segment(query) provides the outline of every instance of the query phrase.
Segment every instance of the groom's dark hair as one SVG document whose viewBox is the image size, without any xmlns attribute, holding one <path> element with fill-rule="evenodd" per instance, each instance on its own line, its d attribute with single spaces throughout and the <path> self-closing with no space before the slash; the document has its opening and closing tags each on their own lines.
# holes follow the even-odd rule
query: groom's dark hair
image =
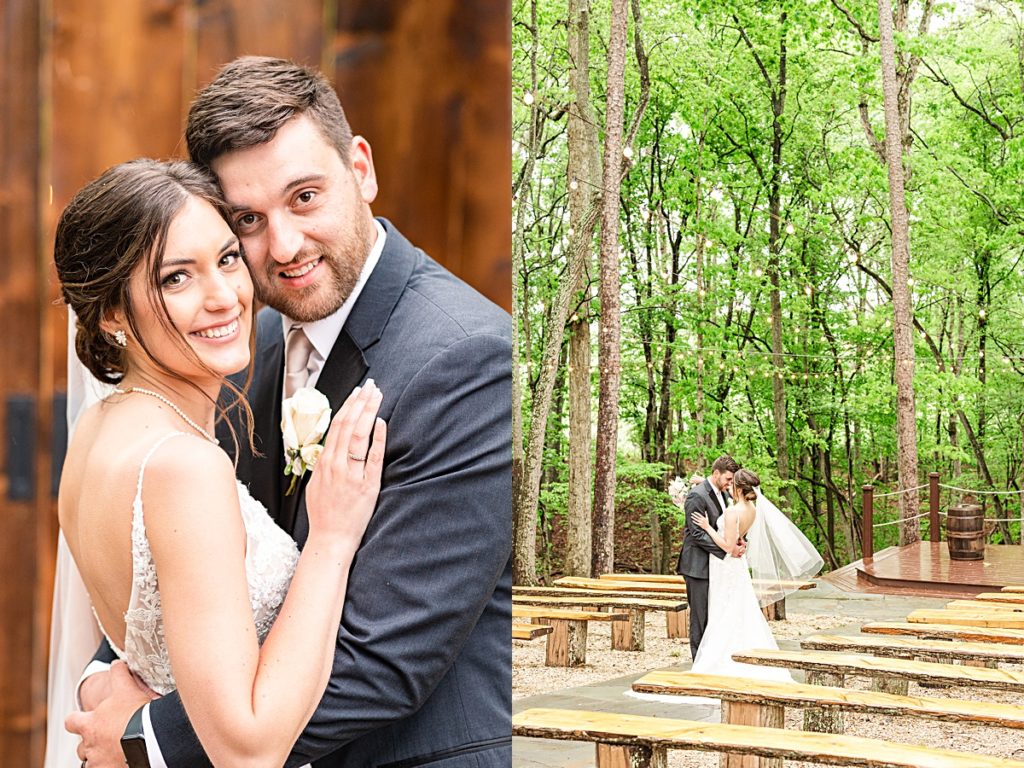
<svg viewBox="0 0 1024 768">
<path fill-rule="evenodd" d="M 740 469 L 740 465 L 729 455 L 722 455 L 716 459 L 712 465 L 712 471 L 725 472 L 730 472 L 735 473 Z"/>
<path fill-rule="evenodd" d="M 281 126 L 297 115 L 307 115 L 329 143 L 335 147 L 347 168 L 352 140 L 352 132 L 336 93 L 330 83 L 319 71 L 282 59 L 245 55 L 224 66 L 213 80 L 198 93 L 190 108 L 185 134 L 189 155 L 193 162 L 206 167 L 223 154 L 264 144 L 272 140 Z"/>
</svg>

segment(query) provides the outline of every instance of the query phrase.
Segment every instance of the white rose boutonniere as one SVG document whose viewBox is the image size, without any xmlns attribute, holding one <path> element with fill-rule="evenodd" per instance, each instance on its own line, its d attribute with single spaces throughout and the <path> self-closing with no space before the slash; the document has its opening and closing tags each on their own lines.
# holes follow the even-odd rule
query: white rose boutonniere
<svg viewBox="0 0 1024 768">
<path fill-rule="evenodd" d="M 282 408 L 282 421 L 281 425 L 286 463 L 284 474 L 292 477 L 286 495 L 291 495 L 294 491 L 298 481 L 306 471 L 314 467 L 323 450 L 322 441 L 331 422 L 331 410 L 329 402 L 325 395 L 311 387 L 300 388 L 291 398 L 284 400 Z"/>
</svg>

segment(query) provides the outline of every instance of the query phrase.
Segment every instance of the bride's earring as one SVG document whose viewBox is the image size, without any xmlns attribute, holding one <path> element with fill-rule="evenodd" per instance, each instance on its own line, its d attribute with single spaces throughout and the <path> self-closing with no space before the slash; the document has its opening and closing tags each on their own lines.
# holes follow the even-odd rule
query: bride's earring
<svg viewBox="0 0 1024 768">
<path fill-rule="evenodd" d="M 122 329 L 117 329 L 113 334 L 114 339 L 117 345 L 123 348 L 127 348 L 127 337 L 126 332 Z"/>
</svg>

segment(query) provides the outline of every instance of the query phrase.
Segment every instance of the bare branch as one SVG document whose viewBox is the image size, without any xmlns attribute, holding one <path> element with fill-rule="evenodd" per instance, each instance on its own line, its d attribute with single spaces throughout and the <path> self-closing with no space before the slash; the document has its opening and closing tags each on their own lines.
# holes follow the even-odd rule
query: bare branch
<svg viewBox="0 0 1024 768">
<path fill-rule="evenodd" d="M 838 0 L 832 0 L 833 6 L 842 13 L 857 31 L 865 43 L 879 43 L 879 37 L 871 35 L 866 30 L 856 19 L 849 10 L 839 3 Z"/>
</svg>

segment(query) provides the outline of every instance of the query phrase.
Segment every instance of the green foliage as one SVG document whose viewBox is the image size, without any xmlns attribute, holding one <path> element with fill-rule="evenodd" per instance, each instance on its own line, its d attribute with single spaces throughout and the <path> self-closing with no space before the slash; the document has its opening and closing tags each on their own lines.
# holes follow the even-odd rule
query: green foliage
<svg viewBox="0 0 1024 768">
<path fill-rule="evenodd" d="M 632 167 L 620 191 L 623 311 L 620 491 L 616 501 L 622 514 L 675 514 L 661 487 L 665 477 L 703 468 L 725 451 L 757 470 L 773 495 L 789 490 L 792 515 L 814 541 L 822 541 L 828 498 L 834 507 L 835 547 L 842 561 L 856 556 L 860 484 L 873 482 L 880 492 L 895 489 L 896 447 L 890 264 L 887 174 L 870 144 L 859 105 L 875 142 L 883 137 L 878 45 L 864 46 L 851 20 L 827 0 L 642 0 L 644 44 L 650 56 L 651 98 L 633 146 Z M 910 53 L 921 58 L 912 94 L 907 193 L 916 334 L 915 380 L 920 467 L 964 487 L 987 488 L 982 457 L 996 489 L 1016 488 L 1024 477 L 1024 100 L 1019 63 L 1024 57 L 1024 13 L 1014 4 L 937 4 L 930 33 L 920 35 L 915 23 L 897 40 L 903 63 Z M 528 370 L 525 413 L 537 378 L 547 307 L 564 274 L 567 242 L 565 108 L 570 102 L 563 1 L 538 0 L 537 83 L 529 72 L 528 1 L 514 3 L 514 170 L 522 169 L 529 111 L 523 92 L 532 88 L 545 117 L 529 194 L 515 201 L 523 209 L 522 318 L 524 368 Z M 780 369 L 771 360 L 769 193 L 779 191 L 778 257 L 783 357 Z M 561 411 L 550 420 L 545 507 L 554 510 L 564 481 L 565 417 Z M 602 122 L 607 10 L 596 3 L 591 21 L 592 96 L 599 126 Z M 773 421 L 773 375 L 783 381 L 791 481 L 778 480 Z M 778 116 L 783 142 L 778 167 L 772 163 L 773 97 L 778 97 L 782 43 L 786 49 L 785 103 Z M 877 4 L 865 0 L 842 4 L 865 33 L 877 35 Z M 627 64 L 627 121 L 640 93 L 638 68 Z M 584 300 L 573 311 L 592 320 L 595 341 L 598 305 Z M 821 473 L 821 456 L 828 458 L 831 480 Z"/>
</svg>

